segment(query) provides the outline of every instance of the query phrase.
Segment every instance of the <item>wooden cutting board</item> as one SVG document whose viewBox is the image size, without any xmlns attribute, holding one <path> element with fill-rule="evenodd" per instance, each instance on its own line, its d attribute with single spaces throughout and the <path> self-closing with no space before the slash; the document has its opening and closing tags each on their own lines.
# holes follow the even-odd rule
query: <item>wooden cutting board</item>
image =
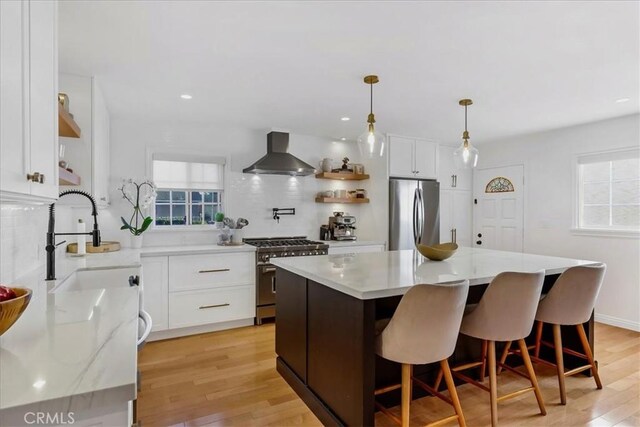
<svg viewBox="0 0 640 427">
<path fill-rule="evenodd" d="M 86 242 L 86 253 L 99 253 L 112 252 L 119 251 L 121 247 L 119 242 L 113 241 L 103 241 L 99 247 L 94 247 L 91 242 Z M 78 253 L 78 247 L 77 243 L 71 243 L 67 245 L 67 253 Z"/>
</svg>

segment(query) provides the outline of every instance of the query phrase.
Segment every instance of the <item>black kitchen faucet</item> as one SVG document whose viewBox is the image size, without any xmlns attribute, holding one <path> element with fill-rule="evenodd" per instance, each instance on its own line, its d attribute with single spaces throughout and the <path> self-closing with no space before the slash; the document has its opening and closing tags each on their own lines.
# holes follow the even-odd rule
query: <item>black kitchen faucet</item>
<svg viewBox="0 0 640 427">
<path fill-rule="evenodd" d="M 93 229 L 91 232 L 83 233 L 74 232 L 68 233 L 55 233 L 55 202 L 49 206 L 49 211 L 48 230 L 46 234 L 46 250 L 47 254 L 46 263 L 46 280 L 55 280 L 55 253 L 56 247 L 66 242 L 66 240 L 56 244 L 54 236 L 63 235 L 67 236 L 72 235 L 92 235 L 92 243 L 94 247 L 99 247 L 101 242 L 100 233 L 98 228 L 96 203 L 93 197 L 86 192 L 79 190 L 67 190 L 60 193 L 59 198 L 71 194 L 82 195 L 90 200 L 92 207 L 92 213 L 94 220 Z"/>
</svg>

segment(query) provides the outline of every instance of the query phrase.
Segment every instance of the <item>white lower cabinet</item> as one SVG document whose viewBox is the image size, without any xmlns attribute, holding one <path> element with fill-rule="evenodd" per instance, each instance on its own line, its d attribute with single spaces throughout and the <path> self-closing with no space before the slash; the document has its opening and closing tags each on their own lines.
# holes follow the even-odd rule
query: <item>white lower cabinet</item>
<svg viewBox="0 0 640 427">
<path fill-rule="evenodd" d="M 143 301 L 145 309 L 151 316 L 153 321 L 153 332 L 165 331 L 159 337 L 188 335 L 190 330 L 172 331 L 183 328 L 199 327 L 243 320 L 252 320 L 255 316 L 255 254 L 251 252 L 187 255 L 175 255 L 142 257 L 143 273 Z M 221 325 L 220 329 L 230 326 Z"/>
<path fill-rule="evenodd" d="M 208 290 L 173 292 L 169 294 L 169 328 L 177 328 L 244 319 L 255 316 L 255 284 L 253 285 L 239 286 Z"/>
<path fill-rule="evenodd" d="M 169 263 L 168 256 L 161 256 L 159 257 L 146 257 L 142 258 L 142 266 L 143 306 L 145 311 L 151 316 L 153 325 L 152 332 L 165 330 L 169 327 L 168 318 L 168 269 Z"/>
</svg>

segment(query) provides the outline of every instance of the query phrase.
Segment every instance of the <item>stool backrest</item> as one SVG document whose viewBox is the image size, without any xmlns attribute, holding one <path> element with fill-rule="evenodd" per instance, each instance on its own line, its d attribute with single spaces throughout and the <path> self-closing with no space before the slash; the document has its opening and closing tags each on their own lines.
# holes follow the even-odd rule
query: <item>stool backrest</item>
<svg viewBox="0 0 640 427">
<path fill-rule="evenodd" d="M 605 263 L 596 265 L 571 267 L 560 275 L 547 295 L 540 303 L 537 314 L 536 319 L 544 322 L 565 325 L 574 325 L 588 321 L 594 308 L 603 280 L 606 269 Z"/>
<path fill-rule="evenodd" d="M 470 284 L 466 281 L 437 285 L 422 284 L 413 286 L 402 298 L 392 318 L 377 340 L 376 345 L 378 354 L 387 359 L 401 363 L 416 364 L 423 364 L 435 362 L 446 359 L 453 353 L 458 335 Z"/>
<path fill-rule="evenodd" d="M 486 340 L 499 341 L 513 341 L 524 338 L 530 334 L 542 289 L 545 272 L 543 270 L 533 273 L 509 272 L 500 273 L 492 280 L 475 309 L 465 317 L 462 327 L 462 333 Z"/>
</svg>

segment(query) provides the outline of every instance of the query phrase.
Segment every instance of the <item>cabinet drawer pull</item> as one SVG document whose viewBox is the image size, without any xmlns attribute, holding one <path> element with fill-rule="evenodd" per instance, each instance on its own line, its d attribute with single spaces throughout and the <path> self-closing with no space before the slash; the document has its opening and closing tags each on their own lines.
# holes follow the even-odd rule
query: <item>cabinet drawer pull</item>
<svg viewBox="0 0 640 427">
<path fill-rule="evenodd" d="M 223 307 L 230 306 L 230 304 L 228 303 L 224 303 L 222 304 L 207 305 L 201 306 L 200 305 L 199 309 L 205 309 Z"/>
<path fill-rule="evenodd" d="M 276 271 L 276 267 L 266 267 L 268 268 L 264 268 L 263 272 L 274 272 Z"/>
<path fill-rule="evenodd" d="M 230 269 L 229 268 L 225 268 L 223 269 L 219 269 L 201 270 L 197 272 L 199 273 L 206 273 L 223 272 L 230 271 Z"/>
<path fill-rule="evenodd" d="M 45 179 L 45 175 L 38 172 L 34 172 L 33 174 L 27 174 L 27 179 L 28 181 L 37 183 L 44 184 Z"/>
</svg>

